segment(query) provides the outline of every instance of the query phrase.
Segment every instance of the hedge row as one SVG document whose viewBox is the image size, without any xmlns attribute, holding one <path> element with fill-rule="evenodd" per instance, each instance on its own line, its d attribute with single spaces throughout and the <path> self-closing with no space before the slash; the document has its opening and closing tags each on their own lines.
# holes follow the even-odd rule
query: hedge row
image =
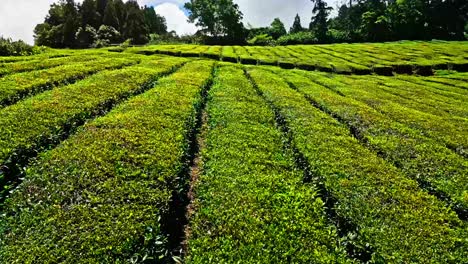
<svg viewBox="0 0 468 264">
<path fill-rule="evenodd" d="M 379 263 L 461 263 L 468 261 L 466 254 L 467 244 L 454 227 L 461 224 L 456 215 L 434 197 L 420 190 L 416 182 L 409 179 L 388 163 L 361 145 L 357 139 L 353 138 L 347 127 L 313 106 L 299 93 L 290 88 L 282 78 L 267 71 L 251 68 L 249 73 L 266 99 L 276 107 L 280 115 L 284 118 L 292 136 L 293 143 L 308 163 L 316 181 L 322 183 L 332 199 L 336 201 L 333 208 L 343 229 L 347 232 L 346 242 L 363 251 L 363 261 L 369 260 Z M 369 258 L 364 257 L 368 254 Z"/>
<path fill-rule="evenodd" d="M 449 201 L 460 214 L 464 214 L 464 218 L 468 218 L 468 161 L 457 155 L 442 145 L 429 138 L 422 136 L 420 132 L 392 120 L 364 103 L 344 97 L 325 87 L 310 81 L 317 78 L 317 74 L 301 71 L 288 72 L 277 71 L 294 87 L 320 108 L 350 126 L 359 140 L 375 152 L 379 153 L 383 158 L 396 166 L 412 179 L 419 181 L 421 185 L 428 185 L 427 189 L 431 192 L 439 193 L 444 197 L 448 197 Z"/>
<path fill-rule="evenodd" d="M 188 263 L 347 263 L 345 250 L 339 243 L 336 229 L 328 223 L 324 208 L 324 202 L 318 197 L 314 185 L 302 185 L 303 174 L 295 165 L 291 153 L 285 152 L 281 133 L 275 126 L 275 116 L 269 107 L 257 94 L 240 67 L 224 65 L 218 69 L 209 97 L 207 112 L 209 118 L 206 145 L 203 153 L 204 167 L 195 189 L 195 212 L 190 224 L 191 232 L 188 241 Z"/>
<path fill-rule="evenodd" d="M 68 133 L 89 118 L 107 111 L 112 105 L 129 96 L 147 89 L 157 78 L 172 71 L 186 60 L 178 58 L 173 58 L 157 60 L 150 58 L 140 64 L 120 70 L 102 72 L 74 84 L 57 88 L 41 94 L 0 110 L 0 185 L 2 190 L 7 180 L 15 180 L 14 176 L 18 173 L 18 166 L 23 165 L 29 157 L 34 156 L 37 152 L 52 146 L 68 135 Z M 2 191 L 0 198 L 4 195 Z"/>
<path fill-rule="evenodd" d="M 183 158 L 188 147 L 188 135 L 194 126 L 197 109 L 202 97 L 201 90 L 211 77 L 213 62 L 190 62 L 174 74 L 159 81 L 155 88 L 124 103 L 105 116 L 89 123 L 75 135 L 65 141 L 57 148 L 45 153 L 27 172 L 25 181 L 7 202 L 5 214 L 1 219 L 2 238 L 0 246 L 0 263 L 73 263 L 139 263 L 145 261 L 156 261 L 167 256 L 167 235 L 160 220 L 168 212 L 174 184 L 179 173 L 184 168 Z M 137 83 L 139 78 L 146 79 L 157 74 L 161 70 L 151 70 L 164 65 L 153 64 L 153 67 L 140 67 L 134 75 L 141 73 L 142 77 L 133 77 L 133 82 Z"/>
<path fill-rule="evenodd" d="M 65 57 L 70 55 L 70 51 L 66 50 L 48 50 L 47 52 L 40 54 L 28 56 L 0 56 L 0 66 L 15 62 L 28 61 L 38 59 L 47 59 L 54 58 Z"/>
<path fill-rule="evenodd" d="M 120 59 L 110 58 L 99 59 L 91 61 L 73 64 L 64 65 L 48 69 L 9 75 L 0 79 L 0 108 L 17 102 L 26 96 L 35 94 L 61 85 L 75 82 L 97 72 L 107 69 L 115 69 L 130 65 L 136 64 L 142 59 L 135 57 L 133 57 Z"/>
<path fill-rule="evenodd" d="M 458 85 L 463 85 L 467 80 L 449 80 L 445 79 L 440 82 L 441 78 L 431 78 L 433 77 L 425 78 L 419 78 L 412 76 L 408 76 L 400 75 L 396 77 L 399 81 L 400 80 L 414 84 L 420 85 L 426 89 L 432 92 L 464 102 L 468 101 L 468 89 L 465 89 L 461 86 Z"/>
<path fill-rule="evenodd" d="M 305 70 L 333 71 L 344 74 L 356 74 L 361 75 L 375 73 L 381 75 L 392 75 L 396 73 L 405 74 L 434 75 L 434 70 L 451 69 L 462 72 L 468 71 L 468 60 L 463 56 L 468 50 L 463 43 L 412 42 L 407 43 L 364 44 L 308 45 L 298 45 L 270 47 L 246 46 L 226 46 L 222 48 L 218 46 L 168 45 L 162 45 L 140 49 L 133 49 L 132 51 L 147 54 L 163 54 L 187 57 L 207 57 L 213 59 L 252 65 L 274 65 L 286 68 L 292 68 L 296 67 Z"/>
<path fill-rule="evenodd" d="M 85 55 L 83 56 L 72 56 L 55 58 L 47 59 L 42 59 L 27 61 L 22 61 L 15 63 L 11 63 L 0 65 L 0 77 L 4 76 L 8 74 L 18 73 L 51 68 L 65 64 L 67 64 L 91 61 L 97 59 L 97 56 L 91 56 Z"/>
<path fill-rule="evenodd" d="M 428 113 L 412 108 L 411 105 L 404 105 L 394 102 L 395 97 L 391 98 L 382 98 L 386 95 L 378 90 L 379 85 L 370 83 L 364 80 L 358 81 L 347 78 L 342 78 L 339 76 L 329 76 L 333 78 L 317 75 L 313 81 L 332 89 L 350 98 L 364 102 L 379 111 L 383 113 L 390 118 L 417 130 L 429 137 L 439 141 L 462 156 L 468 157 L 468 127 L 466 119 L 461 119 L 449 118 L 446 116 L 440 116 Z"/>
<path fill-rule="evenodd" d="M 468 102 L 463 100 L 456 94 L 450 94 L 453 98 L 446 96 L 448 94 L 439 94 L 442 92 L 435 92 L 429 87 L 419 85 L 407 82 L 403 82 L 394 78 L 392 78 L 381 76 L 371 76 L 368 78 L 357 78 L 353 77 L 347 79 L 350 83 L 359 84 L 359 87 L 367 91 L 375 93 L 379 98 L 392 101 L 407 107 L 415 109 L 424 112 L 440 116 L 444 116 L 452 122 L 466 122 L 466 118 L 468 117 Z M 373 87 L 370 89 L 367 87 Z"/>
<path fill-rule="evenodd" d="M 439 83 L 463 89 L 463 93 L 466 93 L 468 89 L 468 75 L 466 74 L 461 73 L 457 74 L 450 74 L 449 76 L 445 76 L 429 78 L 427 80 L 432 82 Z"/>
</svg>

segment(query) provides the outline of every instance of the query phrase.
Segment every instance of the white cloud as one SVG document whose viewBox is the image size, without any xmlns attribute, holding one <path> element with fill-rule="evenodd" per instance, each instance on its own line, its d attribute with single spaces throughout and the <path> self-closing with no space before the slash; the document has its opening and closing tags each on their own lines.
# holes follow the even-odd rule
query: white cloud
<svg viewBox="0 0 468 264">
<path fill-rule="evenodd" d="M 17 39 L 22 39 L 29 43 L 33 43 L 33 30 L 36 24 L 43 22 L 50 5 L 58 0 L 0 0 L 0 35 Z M 288 30 L 291 25 L 297 12 L 301 17 L 303 26 L 307 27 L 310 21 L 312 8 L 312 1 L 308 0 L 233 0 L 239 5 L 241 10 L 244 14 L 244 24 L 249 23 L 256 27 L 269 25 L 275 17 L 279 17 L 285 24 Z M 169 30 L 174 30 L 179 34 L 184 34 L 196 32 L 196 27 L 188 23 L 186 16 L 181 8 L 187 0 L 137 0 L 142 5 L 155 6 L 156 12 L 166 17 Z M 332 7 L 336 8 L 336 2 L 345 0 L 326 0 Z M 75 2 L 82 2 L 82 0 L 78 0 Z"/>
<path fill-rule="evenodd" d="M 175 30 L 178 35 L 192 34 L 197 31 L 197 27 L 193 24 L 187 22 L 188 19 L 184 12 L 179 8 L 179 6 L 173 3 L 164 3 L 155 7 L 156 13 L 165 17 L 167 22 L 168 30 L 169 31 Z"/>
<path fill-rule="evenodd" d="M 32 1 L 28 0 L 1 0 L 0 5 L 0 35 L 6 37 L 10 37 L 14 39 L 21 39 L 29 43 L 33 43 L 33 30 L 35 26 L 43 21 L 48 11 L 49 7 L 54 1 L 52 0 L 36 0 Z"/>
</svg>

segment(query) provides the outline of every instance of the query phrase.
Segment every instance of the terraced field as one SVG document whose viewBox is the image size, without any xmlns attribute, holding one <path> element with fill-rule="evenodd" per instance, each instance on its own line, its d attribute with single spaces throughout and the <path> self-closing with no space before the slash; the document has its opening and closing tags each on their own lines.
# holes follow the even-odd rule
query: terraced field
<svg viewBox="0 0 468 264">
<path fill-rule="evenodd" d="M 235 47 L 173 46 L 176 53 L 156 54 L 170 46 L 131 48 L 119 54 L 105 50 L 75 51 L 62 50 L 29 57 L 0 59 L 0 263 L 468 263 L 468 72 L 452 66 L 468 64 L 463 51 L 468 43 L 421 43 L 371 44 L 265 48 Z M 254 63 L 245 63 L 240 55 L 235 61 L 214 56 L 183 56 L 184 52 L 206 49 L 206 53 L 237 52 L 241 49 L 259 51 Z M 344 62 L 370 68 L 365 72 L 341 72 L 299 67 L 301 63 L 319 63 L 330 64 Z M 296 55 L 291 68 L 277 61 L 268 65 L 258 65 L 261 60 L 287 50 Z M 375 74 L 379 64 L 389 68 L 392 76 Z M 397 66 L 410 64 L 411 74 L 398 74 Z M 360 47 L 368 51 L 361 58 L 353 50 Z M 406 60 L 403 50 L 413 56 Z"/>
<path fill-rule="evenodd" d="M 433 70 L 453 70 L 463 72 L 468 72 L 468 42 L 444 42 L 440 41 L 426 42 L 403 41 L 397 43 L 313 45 L 301 45 L 277 47 L 233 46 L 163 45 L 129 49 L 129 52 L 144 54 L 162 54 L 186 57 L 203 57 L 230 62 L 239 62 L 243 64 L 279 66 L 286 69 L 297 68 L 305 70 L 314 70 L 344 74 L 359 74 L 364 75 L 372 73 L 389 76 L 395 73 L 404 74 L 433 75 Z"/>
</svg>

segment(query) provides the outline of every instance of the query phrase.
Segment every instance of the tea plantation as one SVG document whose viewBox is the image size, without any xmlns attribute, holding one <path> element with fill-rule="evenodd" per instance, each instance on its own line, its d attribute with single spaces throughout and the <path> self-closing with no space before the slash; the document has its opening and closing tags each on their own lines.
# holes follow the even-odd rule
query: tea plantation
<svg viewBox="0 0 468 264">
<path fill-rule="evenodd" d="M 468 263 L 468 42 L 448 42 L 434 41 L 269 47 L 172 45 L 86 50 L 52 50 L 38 55 L 19 57 L 0 57 L 0 263 Z"/>
</svg>

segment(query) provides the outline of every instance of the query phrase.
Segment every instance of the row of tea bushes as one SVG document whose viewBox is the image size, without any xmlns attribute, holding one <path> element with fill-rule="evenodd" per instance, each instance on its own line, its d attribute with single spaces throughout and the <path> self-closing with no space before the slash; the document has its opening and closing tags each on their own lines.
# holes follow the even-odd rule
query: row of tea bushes
<svg viewBox="0 0 468 264">
<path fill-rule="evenodd" d="M 277 112 L 285 121 L 291 135 L 293 144 L 303 155 L 311 170 L 315 182 L 322 184 L 328 192 L 331 199 L 335 201 L 333 209 L 346 236 L 345 240 L 347 244 L 352 245 L 360 259 L 364 261 L 403 263 L 408 262 L 429 263 L 466 262 L 467 243 L 454 227 L 461 225 L 455 213 L 434 197 L 421 190 L 415 181 L 409 179 L 394 167 L 360 144 L 358 140 L 351 135 L 348 128 L 314 106 L 298 92 L 294 90 L 280 77 L 268 71 L 251 67 L 248 72 L 265 98 L 273 105 Z"/>
<path fill-rule="evenodd" d="M 0 222 L 1 237 L 0 246 L 0 263 L 56 263 L 60 262 L 105 263 L 156 262 L 168 257 L 167 233 L 161 220 L 168 211 L 176 179 L 184 166 L 183 158 L 188 147 L 189 134 L 193 128 L 202 96 L 202 90 L 211 78 L 213 62 L 190 62 L 175 73 L 160 80 L 154 88 L 123 103 L 106 115 L 87 124 L 75 134 L 56 148 L 43 154 L 34 165 L 28 168 L 25 181 L 7 201 L 5 210 Z M 140 66 L 139 73 L 142 77 L 133 77 L 134 86 L 142 85 L 138 79 L 152 79 L 164 65 Z"/>
<path fill-rule="evenodd" d="M 187 61 L 180 58 L 171 58 L 163 59 L 149 58 L 138 65 L 119 70 L 104 71 L 74 84 L 57 88 L 27 99 L 16 104 L 0 110 L 0 180 L 2 188 L 2 196 L 4 196 L 3 187 L 9 180 L 15 181 L 15 177 L 22 165 L 31 157 L 35 156 L 39 151 L 49 148 L 67 136 L 70 132 L 89 118 L 103 114 L 115 104 L 130 96 L 150 88 L 156 79 L 171 72 L 177 67 Z"/>
<path fill-rule="evenodd" d="M 190 235 L 188 239 L 188 263 L 352 263 L 346 256 L 345 248 L 340 244 L 336 228 L 327 221 L 324 202 L 318 197 L 316 189 L 313 184 L 303 184 L 304 172 L 296 167 L 292 153 L 285 150 L 282 133 L 275 125 L 275 116 L 265 101 L 258 95 L 240 67 L 224 65 L 217 72 L 209 97 L 207 109 L 208 121 L 206 148 L 202 149 L 204 163 L 202 172 L 195 186 L 195 212 L 190 224 Z"/>
</svg>

